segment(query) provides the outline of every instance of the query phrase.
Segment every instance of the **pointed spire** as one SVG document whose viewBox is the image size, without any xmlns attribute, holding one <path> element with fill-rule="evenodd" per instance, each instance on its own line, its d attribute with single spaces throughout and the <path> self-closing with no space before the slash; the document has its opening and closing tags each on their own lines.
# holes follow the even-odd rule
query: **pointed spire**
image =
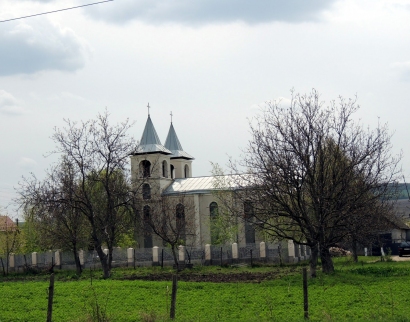
<svg viewBox="0 0 410 322">
<path fill-rule="evenodd" d="M 149 114 L 148 117 L 140 142 L 140 143 L 137 149 L 136 154 L 155 153 L 172 154 L 172 152 L 165 148 L 161 143 L 158 136 L 151 119 Z M 148 106 L 149 109 L 149 103 Z"/>
<path fill-rule="evenodd" d="M 181 145 L 177 136 L 171 120 L 171 123 L 167 137 L 165 143 L 165 148 L 171 151 L 172 152 L 171 159 L 180 158 L 187 159 L 189 160 L 194 158 L 183 150 L 182 145 Z M 172 116 L 172 111 L 171 113 L 171 118 Z"/>
</svg>

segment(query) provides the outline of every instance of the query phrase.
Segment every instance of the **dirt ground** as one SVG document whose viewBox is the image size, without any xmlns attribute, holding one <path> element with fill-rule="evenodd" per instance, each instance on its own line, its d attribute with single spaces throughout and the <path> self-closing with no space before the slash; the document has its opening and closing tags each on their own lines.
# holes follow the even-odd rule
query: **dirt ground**
<svg viewBox="0 0 410 322">
<path fill-rule="evenodd" d="M 198 282 L 213 282 L 217 283 L 236 282 L 242 282 L 259 283 L 262 281 L 275 279 L 280 277 L 280 273 L 276 271 L 272 271 L 274 272 L 258 273 L 245 272 L 237 273 L 231 273 L 217 274 L 213 273 L 201 274 L 182 274 L 177 278 L 181 281 Z M 168 281 L 172 280 L 172 273 L 165 273 L 163 274 L 151 274 L 144 276 L 140 276 L 132 275 L 124 277 L 124 279 L 129 280 L 138 280 L 161 281 Z"/>
<path fill-rule="evenodd" d="M 392 258 L 393 261 L 410 261 L 410 256 L 408 255 L 402 257 L 396 256 L 398 255 L 393 255 Z"/>
</svg>

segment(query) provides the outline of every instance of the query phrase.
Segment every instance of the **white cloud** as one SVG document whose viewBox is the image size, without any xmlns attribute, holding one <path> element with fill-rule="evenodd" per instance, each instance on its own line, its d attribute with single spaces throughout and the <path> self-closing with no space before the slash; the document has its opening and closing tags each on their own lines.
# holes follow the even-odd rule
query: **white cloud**
<svg viewBox="0 0 410 322">
<path fill-rule="evenodd" d="M 30 24 L 25 21 L 15 22 L 5 24 L 4 28 L 0 29 L 0 76 L 4 76 L 16 74 L 29 74 L 44 70 L 55 70 L 74 71 L 83 67 L 85 63 L 85 56 L 88 51 L 88 46 L 85 41 L 80 38 L 70 29 L 57 26 L 52 24 L 45 19 L 30 21 Z"/>
<path fill-rule="evenodd" d="M 38 163 L 34 160 L 30 158 L 26 157 L 21 157 L 19 160 L 18 165 L 21 167 L 19 168 L 28 169 L 33 169 L 37 164 Z"/>
<path fill-rule="evenodd" d="M 0 112 L 1 114 L 12 115 L 20 115 L 25 113 L 25 110 L 21 107 L 19 102 L 13 95 L 9 93 L 4 90 L 0 90 Z"/>
<path fill-rule="evenodd" d="M 397 73 L 401 81 L 409 82 L 410 80 L 410 61 L 405 61 L 407 62 L 397 62 L 393 64 L 392 65 L 393 70 Z"/>
<path fill-rule="evenodd" d="M 241 21 L 247 23 L 252 24 L 276 21 L 296 22 L 311 21 L 319 20 L 322 12 L 332 6 L 335 0 L 288 0 L 284 1 L 280 0 L 257 0 L 253 1 L 245 0 L 199 0 L 195 1 L 189 0 L 123 0 L 95 6 L 87 8 L 85 12 L 95 18 L 116 23 L 125 23 L 132 20 L 140 20 L 150 24 L 167 23 L 177 23 L 198 25 L 216 22 L 221 23 Z"/>
</svg>

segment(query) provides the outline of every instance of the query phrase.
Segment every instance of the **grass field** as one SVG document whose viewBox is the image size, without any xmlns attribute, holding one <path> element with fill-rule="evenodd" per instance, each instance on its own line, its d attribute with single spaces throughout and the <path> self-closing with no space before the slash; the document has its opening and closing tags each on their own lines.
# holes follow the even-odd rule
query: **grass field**
<svg viewBox="0 0 410 322">
<path fill-rule="evenodd" d="M 181 273 L 202 275 L 213 274 L 228 274 L 277 272 L 274 278 L 257 282 L 214 283 L 210 282 L 179 282 L 176 313 L 177 321 L 303 321 L 303 302 L 301 266 L 285 267 L 273 267 L 265 266 L 254 268 L 198 268 Z M 309 281 L 309 313 L 311 321 L 410 321 L 410 262 L 363 262 L 355 264 L 340 258 L 335 264 L 336 273 L 328 276 L 319 274 L 317 278 Z M 127 279 L 147 275 L 163 274 L 160 268 L 150 269 L 142 268 L 135 270 L 115 270 L 112 279 L 104 280 L 100 277 L 101 273 L 94 272 L 98 277 L 90 284 L 89 272 L 85 272 L 81 278 L 77 278 L 73 272 L 61 272 L 56 274 L 53 321 L 93 321 L 92 312 L 98 307 L 109 316 L 110 321 L 166 321 L 169 309 L 171 282 L 163 281 L 144 281 Z M 0 321 L 45 321 L 46 317 L 48 280 L 47 276 L 28 276 L 20 275 L 5 279 L 0 279 Z"/>
</svg>

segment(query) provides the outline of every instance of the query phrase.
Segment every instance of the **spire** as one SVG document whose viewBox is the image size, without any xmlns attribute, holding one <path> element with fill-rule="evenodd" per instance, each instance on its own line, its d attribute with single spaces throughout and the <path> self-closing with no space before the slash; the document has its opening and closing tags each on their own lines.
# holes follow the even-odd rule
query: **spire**
<svg viewBox="0 0 410 322">
<path fill-rule="evenodd" d="M 179 141 L 172 123 L 172 120 L 171 123 L 167 137 L 165 143 L 165 148 L 171 151 L 172 152 L 171 159 L 181 158 L 191 160 L 189 159 L 194 159 L 193 157 L 184 151 Z M 171 113 L 171 118 L 172 116 L 172 111 Z"/>
<path fill-rule="evenodd" d="M 140 143 L 135 154 L 157 153 L 168 154 L 172 154 L 172 152 L 165 148 L 161 143 L 155 129 L 149 114 L 148 117 L 140 142 Z M 149 109 L 149 104 L 148 107 Z"/>
</svg>

